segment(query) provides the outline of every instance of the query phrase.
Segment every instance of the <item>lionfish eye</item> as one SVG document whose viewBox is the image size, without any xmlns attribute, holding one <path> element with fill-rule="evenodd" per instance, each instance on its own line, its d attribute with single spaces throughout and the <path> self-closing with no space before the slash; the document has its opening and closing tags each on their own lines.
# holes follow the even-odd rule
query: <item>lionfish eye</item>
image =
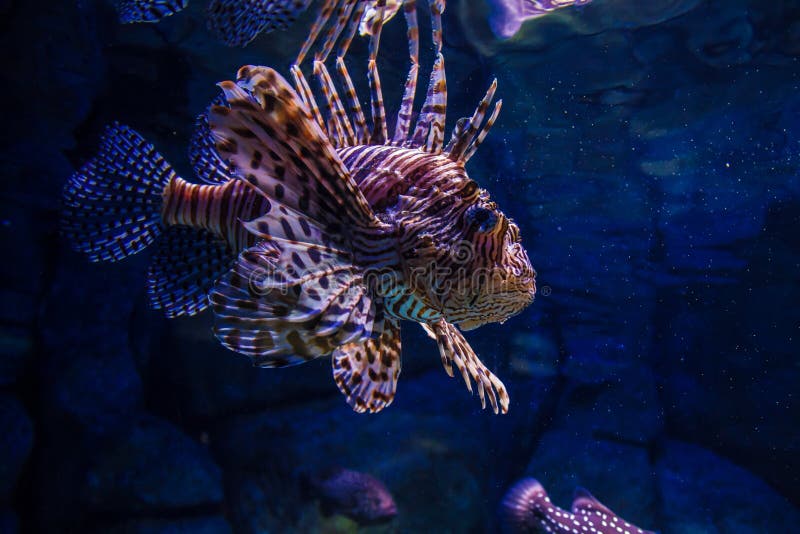
<svg viewBox="0 0 800 534">
<path fill-rule="evenodd" d="M 477 206 L 472 206 L 467 210 L 466 217 L 471 226 L 475 226 L 481 232 L 487 232 L 493 229 L 497 223 L 498 217 L 494 211 L 485 207 Z"/>
</svg>

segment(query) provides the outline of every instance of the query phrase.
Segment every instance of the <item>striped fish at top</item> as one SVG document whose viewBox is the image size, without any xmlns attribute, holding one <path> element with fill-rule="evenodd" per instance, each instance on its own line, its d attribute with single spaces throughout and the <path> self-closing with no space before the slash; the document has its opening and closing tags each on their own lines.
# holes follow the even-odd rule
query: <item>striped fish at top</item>
<svg viewBox="0 0 800 534">
<path fill-rule="evenodd" d="M 481 362 L 461 332 L 489 322 L 502 322 L 532 303 L 535 293 L 535 272 L 523 247 L 518 227 L 466 173 L 465 164 L 476 152 L 498 116 L 501 101 L 491 107 L 497 84 L 493 82 L 471 117 L 458 120 L 447 144 L 444 139 L 447 92 L 441 23 L 444 1 L 432 0 L 428 9 L 436 55 L 424 101 L 414 114 L 419 67 L 419 38 L 416 0 L 404 0 L 401 7 L 407 26 L 410 66 L 393 132 L 389 133 L 377 64 L 386 1 L 326 0 L 291 69 L 291 83 L 270 67 L 242 66 L 236 80 L 219 83 L 222 93 L 199 119 L 190 147 L 190 159 L 201 184 L 182 180 L 148 142 L 125 125 L 110 126 L 98 152 L 65 186 L 64 233 L 92 260 L 116 261 L 158 242 L 148 278 L 150 302 L 169 316 L 192 315 L 210 306 L 215 316 L 215 336 L 229 349 L 247 355 L 260 367 L 282 367 L 330 355 L 334 380 L 354 411 L 377 413 L 392 402 L 401 368 L 400 323 L 405 320 L 419 323 L 436 342 L 447 374 L 460 374 L 470 392 L 475 384 L 483 407 L 490 403 L 495 413 L 508 411 L 509 397 L 501 381 Z M 367 8 L 374 5 L 379 12 L 370 18 L 368 70 L 369 108 L 363 109 L 344 59 Z M 316 46 L 311 67 L 322 91 L 313 93 L 303 70 L 304 60 Z M 338 83 L 332 78 L 327 64 L 334 65 Z"/>
</svg>

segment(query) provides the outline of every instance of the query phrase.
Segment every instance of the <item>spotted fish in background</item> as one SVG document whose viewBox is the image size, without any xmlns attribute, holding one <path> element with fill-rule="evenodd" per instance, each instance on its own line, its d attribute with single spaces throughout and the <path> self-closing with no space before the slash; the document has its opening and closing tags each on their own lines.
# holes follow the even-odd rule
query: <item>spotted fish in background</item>
<svg viewBox="0 0 800 534">
<path fill-rule="evenodd" d="M 119 260 L 159 241 L 147 281 L 151 303 L 169 316 L 193 315 L 211 304 L 215 317 L 215 336 L 228 348 L 251 357 L 256 366 L 281 367 L 331 355 L 334 380 L 355 411 L 377 412 L 392 403 L 401 366 L 400 319 L 419 323 L 437 343 L 444 367 L 451 377 L 456 366 L 470 391 L 474 380 L 483 407 L 488 399 L 495 412 L 507 412 L 509 399 L 504 384 L 483 365 L 459 330 L 505 320 L 533 302 L 536 275 L 522 246 L 518 228 L 467 174 L 464 165 L 484 140 L 501 109 L 499 100 L 486 119 L 496 88 L 495 80 L 471 117 L 459 119 L 447 146 L 443 143 L 447 92 L 442 51 L 441 17 L 445 2 L 433 1 L 429 6 L 436 57 L 424 103 L 413 126 L 419 47 L 416 0 L 404 0 L 403 11 L 407 23 L 410 66 L 393 135 L 389 135 L 376 61 L 384 16 L 382 0 L 370 31 L 368 70 L 371 120 L 369 126 L 344 60 L 369 1 L 345 0 L 325 2 L 291 70 L 293 86 L 272 68 L 255 66 L 241 67 L 237 80 L 219 83 L 223 93 L 199 122 L 189 153 L 196 173 L 206 184 L 194 184 L 180 178 L 150 144 L 126 126 L 111 126 L 98 153 L 65 186 L 64 232 L 92 260 Z M 322 88 L 320 108 L 300 66 L 325 27 L 325 37 L 314 57 L 313 72 Z M 345 95 L 343 101 L 325 63 L 337 43 L 335 66 Z"/>
<path fill-rule="evenodd" d="M 397 507 L 390 492 L 381 481 L 369 474 L 339 467 L 331 467 L 321 472 L 308 476 L 308 484 L 314 496 L 319 497 L 324 515 L 340 514 L 350 517 L 362 525 L 382 523 L 389 521 L 397 515 Z"/>
<path fill-rule="evenodd" d="M 543 16 L 555 10 L 574 5 L 578 6 L 590 3 L 593 0 L 488 0 L 491 8 L 490 25 L 495 34 L 499 37 L 505 39 L 512 37 L 525 21 Z"/>
<path fill-rule="evenodd" d="M 244 46 L 254 39 L 258 34 L 286 28 L 307 8 L 312 0 L 210 0 L 206 10 L 207 26 L 222 41 L 230 46 Z M 121 23 L 157 22 L 182 10 L 188 6 L 189 0 L 118 0 L 116 4 Z"/>
<path fill-rule="evenodd" d="M 533 478 L 526 478 L 514 485 L 505 496 L 501 506 L 502 519 L 506 531 L 515 534 L 535 533 L 546 532 L 556 534 L 592 533 L 599 534 L 656 534 L 651 531 L 646 531 L 625 521 L 594 498 L 588 491 L 581 489 L 576 490 L 571 512 L 559 508 L 551 503 L 550 499 L 541 484 Z"/>
</svg>

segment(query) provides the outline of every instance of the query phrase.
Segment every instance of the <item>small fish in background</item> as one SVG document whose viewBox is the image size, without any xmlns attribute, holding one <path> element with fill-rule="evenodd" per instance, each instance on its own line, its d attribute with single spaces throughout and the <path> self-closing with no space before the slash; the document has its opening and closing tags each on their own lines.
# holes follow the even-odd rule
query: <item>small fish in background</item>
<svg viewBox="0 0 800 534">
<path fill-rule="evenodd" d="M 216 37 L 229 46 L 245 46 L 261 33 L 288 28 L 300 14 L 306 10 L 312 0 L 211 0 L 206 10 L 207 26 Z M 123 24 L 146 22 L 155 22 L 179 12 L 188 6 L 190 0 L 119 0 L 116 5 L 120 20 Z"/>
<path fill-rule="evenodd" d="M 602 504 L 587 491 L 580 488 L 576 489 L 571 511 L 563 510 L 552 504 L 543 486 L 534 478 L 525 478 L 513 486 L 505 496 L 501 505 L 501 514 L 505 532 L 516 534 L 544 532 L 556 534 L 560 533 L 569 534 L 587 532 L 598 534 L 655 534 L 654 532 L 644 530 L 626 521 Z"/>
<path fill-rule="evenodd" d="M 593 0 L 489 0 L 492 12 L 490 16 L 490 25 L 494 33 L 499 37 L 503 39 L 511 38 L 519 29 L 524 21 L 544 16 L 555 10 L 574 5 L 578 6 L 590 3 Z"/>
<path fill-rule="evenodd" d="M 362 525 L 382 523 L 392 520 L 397 514 L 397 507 L 391 494 L 382 482 L 369 474 L 333 466 L 317 474 L 305 476 L 309 492 L 320 501 L 323 514 L 328 515 L 340 514 L 349 517 Z"/>
</svg>

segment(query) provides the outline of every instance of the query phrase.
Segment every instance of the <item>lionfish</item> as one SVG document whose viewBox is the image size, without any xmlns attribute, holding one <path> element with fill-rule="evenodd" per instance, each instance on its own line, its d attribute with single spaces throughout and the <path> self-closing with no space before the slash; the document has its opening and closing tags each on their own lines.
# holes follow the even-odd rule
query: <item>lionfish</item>
<svg viewBox="0 0 800 534">
<path fill-rule="evenodd" d="M 471 393 L 474 380 L 484 409 L 487 396 L 495 412 L 507 413 L 509 398 L 503 383 L 480 361 L 461 332 L 491 322 L 502 322 L 534 301 L 536 275 L 522 246 L 519 229 L 466 173 L 465 165 L 484 140 L 500 111 L 501 100 L 486 117 L 497 86 L 495 79 L 471 117 L 459 119 L 447 145 L 443 143 L 447 94 L 442 46 L 442 0 L 429 2 L 435 58 L 424 102 L 411 128 L 419 66 L 419 35 L 415 0 L 403 1 L 411 63 L 392 137 L 389 133 L 376 60 L 386 6 L 384 1 L 335 0 L 324 3 L 291 70 L 293 86 L 271 67 L 242 66 L 235 81 L 220 82 L 221 94 L 200 119 L 189 151 L 195 172 L 206 184 L 191 183 L 180 178 L 154 147 L 127 126 L 114 125 L 105 134 L 99 154 L 76 173 L 65 187 L 64 233 L 92 260 L 117 261 L 159 240 L 147 281 L 151 305 L 170 317 L 196 314 L 210 305 L 215 316 L 214 334 L 225 347 L 250 357 L 257 367 L 283 367 L 331 354 L 334 381 L 356 412 L 377 412 L 392 403 L 401 366 L 400 319 L 418 322 L 437 343 L 443 365 L 451 378 L 457 368 Z M 366 8 L 377 8 L 369 29 L 368 75 L 371 119 L 369 126 L 344 60 Z M 313 73 L 321 86 L 321 108 L 300 67 L 325 27 L 325 36 L 313 58 Z M 338 42 L 335 64 L 344 93 L 342 100 L 325 63 Z"/>
<path fill-rule="evenodd" d="M 261 33 L 288 28 L 300 14 L 308 8 L 311 0 L 210 0 L 206 9 L 206 19 L 208 28 L 216 37 L 229 46 L 245 46 Z M 189 0 L 117 0 L 116 5 L 120 21 L 125 24 L 144 22 L 156 22 L 181 11 L 188 6 Z M 366 34 L 377 12 L 374 0 L 364 12 L 360 27 L 361 35 Z M 399 10 L 401 0 L 388 0 L 382 12 L 382 18 L 384 23 Z"/>
</svg>

